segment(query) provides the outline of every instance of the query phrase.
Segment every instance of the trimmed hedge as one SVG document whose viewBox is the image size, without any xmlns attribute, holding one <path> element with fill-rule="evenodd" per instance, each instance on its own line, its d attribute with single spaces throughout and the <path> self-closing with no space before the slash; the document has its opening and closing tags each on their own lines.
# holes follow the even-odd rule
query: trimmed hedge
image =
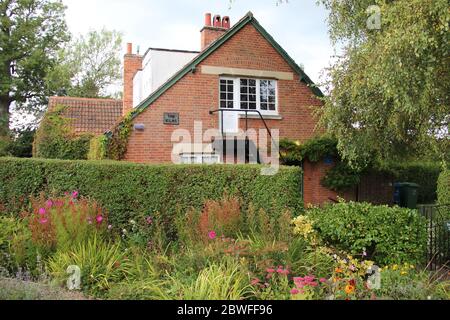
<svg viewBox="0 0 450 320">
<path fill-rule="evenodd" d="M 438 198 L 438 203 L 442 205 L 446 205 L 450 204 L 450 170 L 448 169 L 444 169 L 441 173 L 438 180 L 437 194 Z"/>
<path fill-rule="evenodd" d="M 19 213 L 31 195 L 37 195 L 42 192 L 46 194 L 61 194 L 67 191 L 77 190 L 83 196 L 91 197 L 99 202 L 109 213 L 109 220 L 116 226 L 121 226 L 131 219 L 135 219 L 158 212 L 167 217 L 171 222 L 175 214 L 180 213 L 184 214 L 189 207 L 201 208 L 206 199 L 221 199 L 225 192 L 245 200 L 244 210 L 251 202 L 256 209 L 263 208 L 277 215 L 288 209 L 297 212 L 302 209 L 302 198 L 301 191 L 302 174 L 300 168 L 282 167 L 276 176 L 262 176 L 260 173 L 262 166 L 254 165 L 235 165 L 231 166 L 221 165 L 208 166 L 200 165 L 144 165 L 121 162 L 105 161 L 74 161 L 8 158 L 0 158 L 0 203 L 11 213 Z"/>
<path fill-rule="evenodd" d="M 355 255 L 361 255 L 365 249 L 369 259 L 373 259 L 377 263 L 383 265 L 398 263 L 409 263 L 414 264 L 423 261 L 425 254 L 427 234 L 426 227 L 426 219 L 415 210 L 407 209 L 398 207 L 376 206 L 366 203 L 342 202 L 337 204 L 327 205 L 322 208 L 315 208 L 308 210 L 308 214 L 314 222 L 314 227 L 328 244 Z"/>
</svg>

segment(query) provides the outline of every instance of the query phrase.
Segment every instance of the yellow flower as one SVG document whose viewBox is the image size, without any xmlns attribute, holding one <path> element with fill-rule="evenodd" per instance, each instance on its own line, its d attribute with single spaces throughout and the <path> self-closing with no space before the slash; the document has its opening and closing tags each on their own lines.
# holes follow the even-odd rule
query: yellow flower
<svg viewBox="0 0 450 320">
<path fill-rule="evenodd" d="M 401 275 L 406 275 L 409 273 L 407 271 L 403 271 L 402 270 Z"/>
<path fill-rule="evenodd" d="M 392 266 L 392 270 L 396 271 L 398 269 L 398 265 L 396 264 Z"/>
<path fill-rule="evenodd" d="M 345 290 L 346 294 L 350 295 L 351 294 L 355 291 L 355 287 L 351 285 L 347 285 L 345 288 Z"/>
</svg>

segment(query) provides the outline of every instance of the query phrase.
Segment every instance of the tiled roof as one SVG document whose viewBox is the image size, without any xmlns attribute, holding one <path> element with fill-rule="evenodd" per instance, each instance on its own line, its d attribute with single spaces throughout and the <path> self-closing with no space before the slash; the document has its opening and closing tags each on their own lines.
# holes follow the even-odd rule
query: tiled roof
<svg viewBox="0 0 450 320">
<path fill-rule="evenodd" d="M 111 129 L 117 121 L 122 115 L 122 108 L 123 104 L 122 100 L 106 99 L 78 98 L 76 97 L 49 97 L 49 110 L 51 110 L 57 106 L 63 106 L 68 108 L 64 111 L 64 115 L 68 118 L 73 120 L 71 121 L 73 128 L 76 133 L 85 133 L 102 134 Z"/>
</svg>

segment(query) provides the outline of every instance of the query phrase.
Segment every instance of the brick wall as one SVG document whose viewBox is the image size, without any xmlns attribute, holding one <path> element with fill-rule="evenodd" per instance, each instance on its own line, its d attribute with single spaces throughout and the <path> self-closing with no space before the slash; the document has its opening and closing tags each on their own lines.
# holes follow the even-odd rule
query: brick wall
<svg viewBox="0 0 450 320">
<path fill-rule="evenodd" d="M 227 31 L 225 28 L 221 28 L 211 27 L 205 26 L 201 31 L 201 50 L 203 50 L 207 47 L 213 42 L 221 36 Z"/>
<path fill-rule="evenodd" d="M 143 56 L 138 55 L 132 53 L 132 46 L 129 42 L 127 50 L 127 53 L 124 57 L 124 64 L 123 81 L 124 85 L 123 92 L 123 116 L 133 108 L 133 79 L 137 72 L 142 69 Z"/>
<path fill-rule="evenodd" d="M 171 154 L 172 148 L 171 137 L 174 129 L 185 129 L 192 133 L 194 126 L 194 120 L 203 122 L 204 130 L 211 128 L 219 128 L 218 114 L 210 115 L 208 111 L 219 108 L 219 76 L 215 75 L 204 74 L 200 71 L 202 65 L 286 72 L 294 72 L 283 58 L 259 33 L 252 25 L 247 25 L 207 58 L 197 67 L 197 71 L 187 75 L 168 90 L 148 108 L 135 119 L 133 123 L 140 123 L 145 125 L 145 130 L 141 132 L 135 131 L 131 134 L 125 160 L 136 162 L 162 163 L 171 161 Z M 319 133 L 314 131 L 316 124 L 316 120 L 313 115 L 313 110 L 321 105 L 321 101 L 316 98 L 306 84 L 301 82 L 298 75 L 294 74 L 294 80 L 278 80 L 278 106 L 282 120 L 267 120 L 270 129 L 280 129 L 280 137 L 304 141 Z M 320 186 L 320 178 L 326 169 L 323 164 L 305 165 L 305 178 L 304 191 L 306 203 L 320 203 L 329 198 L 336 198 L 336 194 Z M 180 114 L 180 126 L 163 125 L 163 112 L 175 112 Z M 250 128 L 264 128 L 260 120 L 249 120 Z M 241 127 L 244 128 L 244 122 L 241 121 Z"/>
</svg>

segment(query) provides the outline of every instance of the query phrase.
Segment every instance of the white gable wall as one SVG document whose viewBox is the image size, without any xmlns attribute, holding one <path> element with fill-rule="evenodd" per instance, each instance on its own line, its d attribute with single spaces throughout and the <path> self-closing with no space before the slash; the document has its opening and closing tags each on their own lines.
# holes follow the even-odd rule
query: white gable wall
<svg viewBox="0 0 450 320">
<path fill-rule="evenodd" d="M 199 53 L 193 52 L 174 51 L 157 49 L 149 49 L 143 61 L 143 70 L 138 72 L 135 76 L 133 82 L 133 107 L 135 107 L 156 90 L 178 71 L 180 70 L 194 58 Z"/>
</svg>

